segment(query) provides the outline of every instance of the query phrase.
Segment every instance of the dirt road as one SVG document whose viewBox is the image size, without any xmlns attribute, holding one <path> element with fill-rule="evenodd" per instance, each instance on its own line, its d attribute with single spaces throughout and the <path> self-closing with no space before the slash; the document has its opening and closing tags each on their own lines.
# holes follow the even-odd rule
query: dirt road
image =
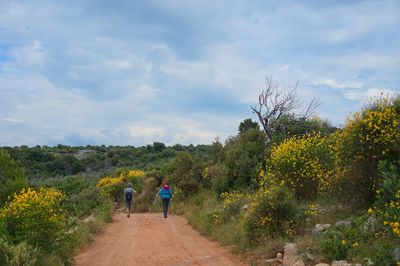
<svg viewBox="0 0 400 266">
<path fill-rule="evenodd" d="M 76 265 L 105 265 L 109 266 L 116 265 L 159 265 L 163 266 L 170 265 L 248 265 L 243 261 L 241 261 L 216 243 L 206 239 L 198 234 L 187 222 L 183 217 L 174 216 L 164 219 L 161 214 L 134 214 L 129 218 L 122 214 L 117 214 L 114 218 L 114 222 L 106 227 L 104 231 L 95 239 L 94 243 L 83 250 L 76 258 Z"/>
</svg>

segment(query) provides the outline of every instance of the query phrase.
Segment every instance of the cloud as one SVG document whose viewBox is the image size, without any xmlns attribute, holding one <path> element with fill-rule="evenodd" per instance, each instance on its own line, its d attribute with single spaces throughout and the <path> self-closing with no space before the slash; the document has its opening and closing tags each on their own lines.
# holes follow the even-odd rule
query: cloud
<svg viewBox="0 0 400 266">
<path fill-rule="evenodd" d="M 313 85 L 326 85 L 335 88 L 341 89 L 350 88 L 354 88 L 359 89 L 363 87 L 363 84 L 360 82 L 339 82 L 333 79 L 326 78 L 328 79 L 318 80 L 312 81 Z"/>
<path fill-rule="evenodd" d="M 24 122 L 23 120 L 11 118 L 0 118 L 0 121 L 8 122 L 13 123 L 20 123 Z"/>
<path fill-rule="evenodd" d="M 255 103 L 264 85 L 265 76 L 269 75 L 283 88 L 291 88 L 299 81 L 298 95 L 303 99 L 317 98 L 323 100 L 319 114 L 337 123 L 343 122 L 347 114 L 359 110 L 361 100 L 381 90 L 399 89 L 400 85 L 399 69 L 400 39 L 399 4 L 394 1 L 337 1 L 333 2 L 291 1 L 205 1 L 191 2 L 179 0 L 167 1 L 52 1 L 28 2 L 19 0 L 11 2 L 2 1 L 0 7 L 0 145 L 41 144 L 125 144 L 144 145 L 157 140 L 170 144 L 209 143 L 217 136 L 223 138 L 236 133 L 238 124 L 246 118 L 253 116 L 249 106 Z"/>
<path fill-rule="evenodd" d="M 16 64 L 20 65 L 21 66 L 37 66 L 42 65 L 45 61 L 46 57 L 46 53 L 44 48 L 41 42 L 37 40 L 33 40 L 24 45 L 24 46 L 16 48 L 11 52 L 14 58 Z"/>
<path fill-rule="evenodd" d="M 372 88 L 365 91 L 350 91 L 345 93 L 346 98 L 352 100 L 356 100 L 360 102 L 364 103 L 369 100 L 369 99 L 378 97 L 383 96 L 391 97 L 397 95 L 398 92 L 394 90 L 379 88 L 381 89 L 376 88 Z"/>
</svg>

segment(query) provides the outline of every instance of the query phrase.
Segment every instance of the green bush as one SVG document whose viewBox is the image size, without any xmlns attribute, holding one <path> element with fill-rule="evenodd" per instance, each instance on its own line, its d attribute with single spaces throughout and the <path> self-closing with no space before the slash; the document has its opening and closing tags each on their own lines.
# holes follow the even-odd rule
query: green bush
<svg viewBox="0 0 400 266">
<path fill-rule="evenodd" d="M 244 220 L 243 225 L 249 244 L 253 245 L 270 238 L 275 238 L 281 236 L 293 237 L 299 231 L 299 225 L 303 223 L 304 218 L 297 207 L 293 196 L 285 187 L 279 186 L 272 186 L 272 187 L 260 189 L 252 198 L 248 208 L 244 216 Z"/>
<path fill-rule="evenodd" d="M 235 137 L 233 137 L 227 140 L 224 149 L 224 159 L 223 163 L 227 172 L 226 176 L 227 180 L 222 179 L 220 184 L 228 185 L 229 189 L 220 192 L 225 192 L 231 190 L 239 190 L 258 189 L 259 168 L 262 166 L 265 154 L 265 134 L 261 131 L 257 129 L 251 128 Z"/>
<path fill-rule="evenodd" d="M 9 196 L 11 196 L 15 193 L 18 193 L 22 188 L 26 187 L 27 183 L 27 179 L 24 171 L 22 167 L 20 162 L 12 159 L 10 155 L 6 150 L 0 149 L 0 207 L 2 206 Z"/>
<path fill-rule="evenodd" d="M 373 214 L 375 216 L 380 219 L 387 228 L 389 233 L 393 234 L 395 236 L 400 238 L 400 170 L 400 162 L 396 164 L 389 164 L 385 162 L 380 162 L 379 167 L 380 172 L 382 176 L 382 180 L 378 187 L 377 191 L 376 200 L 374 204 L 374 208 L 370 210 Z"/>
<path fill-rule="evenodd" d="M 109 223 L 113 221 L 113 217 L 112 216 L 114 212 L 114 209 L 113 202 L 106 198 L 103 201 L 95 210 L 95 215 L 102 221 Z"/>
<path fill-rule="evenodd" d="M 347 259 L 348 252 L 349 252 L 353 244 L 358 242 L 351 243 L 356 240 L 355 234 L 357 233 L 353 230 L 345 228 L 341 228 L 337 229 L 328 230 L 319 241 L 319 245 L 321 252 L 329 258 L 333 260 L 343 260 Z"/>
<path fill-rule="evenodd" d="M 99 193 L 99 189 L 94 186 L 94 181 L 91 181 L 84 177 L 80 176 L 70 176 L 68 177 L 45 180 L 42 184 L 47 187 L 51 188 L 55 188 L 65 193 L 65 199 L 62 204 L 63 208 L 67 211 L 69 216 L 81 218 L 91 215 L 96 208 L 105 202 L 109 202 L 108 201 L 105 196 Z"/>
<path fill-rule="evenodd" d="M 204 168 L 201 158 L 195 158 L 188 152 L 178 152 L 173 162 L 172 167 L 173 170 L 171 176 L 170 180 L 175 186 L 175 190 L 179 190 L 182 197 L 186 197 L 190 196 L 195 193 L 201 188 L 203 179 L 202 172 Z"/>
<path fill-rule="evenodd" d="M 216 231 L 219 231 L 222 224 L 222 220 L 221 205 L 214 196 L 211 190 L 202 190 L 189 199 L 185 199 L 187 200 L 179 205 L 183 210 L 185 215 L 188 219 L 190 224 L 199 231 L 203 234 L 208 235 L 214 235 Z"/>
<path fill-rule="evenodd" d="M 99 193 L 99 189 L 92 187 L 87 187 L 77 193 L 72 194 L 67 196 L 62 206 L 68 211 L 69 215 L 75 216 L 81 218 L 91 215 L 95 209 L 104 204 L 108 204 L 109 200 L 103 194 Z"/>
<path fill-rule="evenodd" d="M 52 187 L 62 191 L 68 196 L 71 195 L 76 194 L 85 189 L 94 186 L 94 182 L 89 180 L 89 179 L 82 176 L 76 175 L 78 176 L 69 176 L 61 178 L 53 178 L 44 180 L 40 185 L 47 187 Z"/>
<path fill-rule="evenodd" d="M 207 167 L 203 172 L 203 176 L 211 180 L 213 190 L 214 190 L 216 195 L 219 196 L 224 192 L 226 192 L 230 190 L 229 180 L 228 175 L 228 171 L 225 165 L 220 163 Z"/>
<path fill-rule="evenodd" d="M 364 263 L 364 259 L 367 258 L 373 261 L 374 265 L 395 265 L 395 260 L 392 252 L 397 243 L 396 239 L 389 237 L 380 225 L 367 214 L 358 217 L 357 219 L 353 220 L 352 227 L 334 227 L 323 233 L 317 242 L 318 250 L 327 257 L 332 260 L 346 260 L 355 262 Z"/>
</svg>

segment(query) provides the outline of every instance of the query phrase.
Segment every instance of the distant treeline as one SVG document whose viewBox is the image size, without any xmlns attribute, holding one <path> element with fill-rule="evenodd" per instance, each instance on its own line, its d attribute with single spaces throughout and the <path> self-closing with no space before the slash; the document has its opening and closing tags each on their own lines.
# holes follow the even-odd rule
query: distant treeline
<svg viewBox="0 0 400 266">
<path fill-rule="evenodd" d="M 153 169 L 175 157 L 178 152 L 188 152 L 193 155 L 207 155 L 212 147 L 209 145 L 182 145 L 178 144 L 171 146 L 167 146 L 161 142 L 154 142 L 154 144 L 140 147 L 128 146 L 93 146 L 89 145 L 85 146 L 74 146 L 58 145 L 53 147 L 36 145 L 38 146 L 30 147 L 25 145 L 17 147 L 0 147 L 7 150 L 13 159 L 20 161 L 24 168 L 29 179 L 57 177 L 80 174 L 88 175 L 101 174 L 107 171 L 119 168 Z"/>
</svg>

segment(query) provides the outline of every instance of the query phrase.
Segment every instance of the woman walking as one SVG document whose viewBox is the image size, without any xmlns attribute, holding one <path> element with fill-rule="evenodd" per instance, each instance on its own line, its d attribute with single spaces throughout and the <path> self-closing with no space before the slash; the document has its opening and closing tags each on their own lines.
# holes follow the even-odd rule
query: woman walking
<svg viewBox="0 0 400 266">
<path fill-rule="evenodd" d="M 158 194 L 159 194 L 162 200 L 162 204 L 163 208 L 164 218 L 167 218 L 168 216 L 168 209 L 169 203 L 172 197 L 172 190 L 168 183 L 169 182 L 164 182 Z"/>
</svg>

